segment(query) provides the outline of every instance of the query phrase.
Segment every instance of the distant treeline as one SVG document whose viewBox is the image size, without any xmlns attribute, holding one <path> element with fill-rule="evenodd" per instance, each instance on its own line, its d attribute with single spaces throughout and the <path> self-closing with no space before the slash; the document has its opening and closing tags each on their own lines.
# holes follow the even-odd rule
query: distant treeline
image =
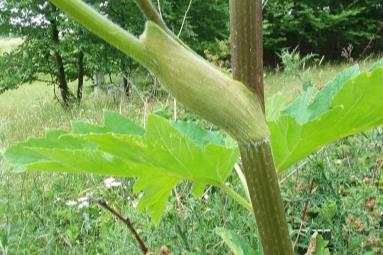
<svg viewBox="0 0 383 255">
<path fill-rule="evenodd" d="M 374 53 L 383 52 L 383 1 L 379 0 L 293 0 L 264 0 L 264 29 L 265 59 L 267 64 L 274 64 L 280 61 L 278 55 L 284 47 L 292 49 L 296 47 L 303 54 L 313 53 L 326 56 L 326 59 L 341 59 L 343 49 L 351 50 L 351 55 L 355 59 Z M 200 52 L 207 48 L 212 51 L 216 46 L 214 39 L 225 40 L 229 35 L 229 21 L 228 1 L 215 1 L 195 0 L 189 14 L 188 32 L 184 35 L 194 48 Z M 190 2 L 187 0 L 175 1 L 176 2 Z"/>
<path fill-rule="evenodd" d="M 307 54 L 312 52 L 321 55 L 325 55 L 327 59 L 337 59 L 341 58 L 341 53 L 343 49 L 353 49 L 351 53 L 353 58 L 357 58 L 364 57 L 372 53 L 377 53 L 383 51 L 383 1 L 379 0 L 281 0 L 277 1 L 269 0 L 265 8 L 264 14 L 265 18 L 265 42 L 266 58 L 270 61 L 274 61 L 276 52 L 279 52 L 281 48 L 291 47 L 298 47 L 303 54 Z"/>
</svg>

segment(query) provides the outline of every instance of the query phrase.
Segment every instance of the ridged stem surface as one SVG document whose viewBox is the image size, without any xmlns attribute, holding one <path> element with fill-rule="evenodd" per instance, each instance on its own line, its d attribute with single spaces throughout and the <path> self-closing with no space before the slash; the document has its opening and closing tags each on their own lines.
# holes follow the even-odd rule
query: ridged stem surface
<svg viewBox="0 0 383 255">
<path fill-rule="evenodd" d="M 274 164 L 270 145 L 267 136 L 262 139 L 238 139 L 243 165 L 244 171 L 255 216 L 265 255 L 293 255 L 292 243 L 290 238 L 276 171 Z M 264 112 L 263 56 L 263 37 L 262 14 L 262 0 L 230 0 L 230 20 L 233 78 L 240 81 L 250 89 L 258 98 Z"/>
</svg>

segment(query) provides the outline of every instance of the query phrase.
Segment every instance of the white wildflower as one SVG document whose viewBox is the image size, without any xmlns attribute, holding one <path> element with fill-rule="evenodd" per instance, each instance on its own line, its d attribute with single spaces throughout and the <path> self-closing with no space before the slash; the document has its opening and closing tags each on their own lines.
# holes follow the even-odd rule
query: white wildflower
<svg viewBox="0 0 383 255">
<path fill-rule="evenodd" d="M 133 208 L 136 209 L 138 205 L 139 201 L 139 199 L 135 199 L 137 200 L 133 200 L 132 203 Z"/>
<path fill-rule="evenodd" d="M 143 197 L 143 193 L 142 192 L 138 194 L 137 198 L 132 200 L 132 204 L 133 208 L 134 208 L 136 209 L 139 203 L 139 200 Z"/>
<path fill-rule="evenodd" d="M 70 207 L 72 207 L 78 204 L 77 203 L 77 202 L 72 200 L 68 200 L 68 202 L 67 200 L 65 204 Z"/>
<path fill-rule="evenodd" d="M 86 196 L 87 197 L 82 197 L 78 199 L 78 202 L 81 203 L 88 201 L 88 197 Z"/>
<path fill-rule="evenodd" d="M 80 209 L 89 207 L 89 201 L 84 201 L 80 203 L 79 202 L 78 208 L 80 208 Z"/>
<path fill-rule="evenodd" d="M 87 193 L 86 196 L 82 197 L 78 199 L 78 208 L 80 208 L 80 209 L 89 207 L 90 200 L 92 199 L 92 195 L 94 195 L 90 192 L 91 193 Z"/>
<path fill-rule="evenodd" d="M 108 178 L 104 180 L 104 184 L 106 188 L 110 189 L 114 187 L 117 187 L 122 186 L 122 183 L 118 181 L 115 180 L 115 178 L 111 177 L 109 178 Z"/>
</svg>

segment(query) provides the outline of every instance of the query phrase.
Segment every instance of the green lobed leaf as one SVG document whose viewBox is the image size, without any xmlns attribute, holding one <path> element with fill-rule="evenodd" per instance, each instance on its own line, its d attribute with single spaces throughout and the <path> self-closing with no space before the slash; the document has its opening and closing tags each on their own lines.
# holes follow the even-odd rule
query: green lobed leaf
<svg viewBox="0 0 383 255">
<path fill-rule="evenodd" d="M 177 122 L 172 122 L 172 125 L 180 131 L 183 135 L 187 136 L 191 139 L 192 139 L 194 143 L 201 145 L 199 146 L 204 146 L 210 143 L 215 144 L 221 145 L 225 145 L 224 139 L 222 135 L 218 132 L 214 132 L 210 131 L 210 132 L 194 123 L 190 121 L 175 121 Z"/>
<path fill-rule="evenodd" d="M 330 252 L 328 248 L 327 248 L 329 241 L 325 240 L 321 235 L 318 235 L 316 238 L 316 249 L 313 255 L 330 255 Z"/>
<path fill-rule="evenodd" d="M 264 253 L 260 251 L 254 251 L 250 246 L 248 242 L 246 241 L 240 236 L 234 232 L 230 230 L 223 228 L 218 228 L 217 227 L 216 232 L 223 240 L 230 250 L 234 255 L 261 255 Z"/>
<path fill-rule="evenodd" d="M 283 170 L 317 150 L 323 146 L 336 140 L 383 124 L 383 100 L 381 100 L 383 93 L 383 68 L 377 68 L 371 72 L 358 73 L 359 68 L 356 65 L 342 72 L 313 98 L 311 89 L 308 89 L 302 96 L 298 98 L 285 110 L 280 113 L 279 117 L 273 120 L 268 123 L 271 133 L 271 141 L 275 164 L 279 170 Z"/>
<path fill-rule="evenodd" d="M 380 60 L 371 66 L 369 70 L 370 72 L 375 70 L 379 68 L 383 68 L 383 59 Z"/>
<path fill-rule="evenodd" d="M 80 172 L 129 177 L 136 177 L 136 182 L 133 189 L 135 193 L 143 192 L 137 208 L 140 212 L 145 208 L 156 224 L 165 210 L 167 201 L 173 188 L 182 181 L 193 181 L 193 192 L 197 195 L 201 195 L 206 185 L 222 185 L 230 174 L 239 154 L 237 148 L 227 148 L 221 145 L 207 142 L 211 140 L 215 141 L 214 135 L 210 134 L 194 124 L 182 123 L 181 127 L 188 132 L 182 132 L 169 121 L 153 114 L 148 117 L 146 130 L 142 129 L 127 119 L 116 113 L 105 112 L 105 125 L 100 126 L 77 122 L 72 123 L 73 132 L 67 132 L 58 130 L 48 131 L 44 138 L 32 138 L 24 142 L 14 145 L 7 150 L 4 156 L 17 170 L 40 170 L 58 172 L 80 173 Z M 200 136 L 203 142 L 197 142 Z M 190 138 L 189 134 L 193 134 Z"/>
<path fill-rule="evenodd" d="M 286 106 L 287 103 L 285 98 L 281 92 L 274 93 L 272 97 L 265 101 L 266 105 L 265 107 L 266 109 L 266 117 L 269 122 L 278 119 L 279 116 L 281 112 Z"/>
<path fill-rule="evenodd" d="M 104 126 L 97 126 L 82 122 L 72 122 L 72 128 L 74 132 L 79 134 L 96 133 L 106 133 L 108 132 L 120 134 L 144 135 L 144 129 L 138 126 L 129 120 L 118 113 L 109 111 L 104 111 Z"/>
<path fill-rule="evenodd" d="M 334 79 L 327 83 L 324 87 L 316 96 L 314 101 L 312 101 L 313 97 L 313 88 L 309 87 L 304 94 L 297 98 L 291 105 L 281 113 L 295 118 L 299 124 L 303 124 L 311 120 L 316 118 L 329 110 L 330 104 L 334 97 L 344 84 L 349 80 L 360 74 L 360 70 L 358 65 L 355 65 L 339 73 Z"/>
</svg>

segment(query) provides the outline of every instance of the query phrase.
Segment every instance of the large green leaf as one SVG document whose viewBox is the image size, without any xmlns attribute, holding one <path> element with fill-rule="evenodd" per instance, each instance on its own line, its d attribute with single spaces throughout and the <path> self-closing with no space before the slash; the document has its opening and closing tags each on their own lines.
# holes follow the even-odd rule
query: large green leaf
<svg viewBox="0 0 383 255">
<path fill-rule="evenodd" d="M 271 141 L 275 164 L 279 170 L 283 170 L 317 150 L 323 146 L 336 140 L 383 124 L 383 68 L 376 67 L 372 72 L 359 73 L 359 68 L 356 65 L 340 73 L 334 80 L 330 82 L 314 97 L 310 87 L 303 95 L 299 97 L 286 109 L 281 112 L 278 117 L 268 123 L 271 133 Z"/>
<path fill-rule="evenodd" d="M 238 158 L 238 150 L 234 148 L 228 148 L 221 145 L 209 142 L 209 137 L 216 142 L 216 138 L 204 130 L 193 124 L 182 123 L 182 128 L 189 131 L 185 133 L 176 128 L 167 120 L 155 115 L 150 115 L 147 122 L 147 127 L 145 131 L 123 117 L 116 113 L 106 112 L 104 126 L 97 126 L 79 122 L 73 123 L 73 132 L 68 132 L 56 130 L 48 131 L 44 138 L 31 138 L 25 142 L 14 145 L 6 151 L 5 158 L 19 170 L 39 170 L 77 173 L 82 172 L 109 175 L 132 177 L 137 178 L 134 188 L 135 193 L 144 192 L 138 205 L 139 210 L 146 209 L 154 221 L 158 222 L 166 207 L 167 200 L 173 188 L 182 181 L 192 181 L 194 185 L 193 190 L 196 195 L 201 195 L 206 185 L 210 184 L 219 186 L 223 184 L 232 171 L 234 165 Z M 204 142 L 200 143 L 195 142 L 200 135 Z M 191 133 L 195 134 L 191 139 L 186 133 Z"/>
<path fill-rule="evenodd" d="M 225 144 L 223 136 L 218 132 L 213 132 L 215 131 L 208 132 L 203 128 L 192 122 L 188 121 L 187 122 L 183 121 L 177 121 L 172 123 L 174 127 L 175 127 L 183 134 L 194 140 L 192 141 L 202 146 L 204 146 L 210 143 L 216 144 L 223 145 Z"/>
</svg>

